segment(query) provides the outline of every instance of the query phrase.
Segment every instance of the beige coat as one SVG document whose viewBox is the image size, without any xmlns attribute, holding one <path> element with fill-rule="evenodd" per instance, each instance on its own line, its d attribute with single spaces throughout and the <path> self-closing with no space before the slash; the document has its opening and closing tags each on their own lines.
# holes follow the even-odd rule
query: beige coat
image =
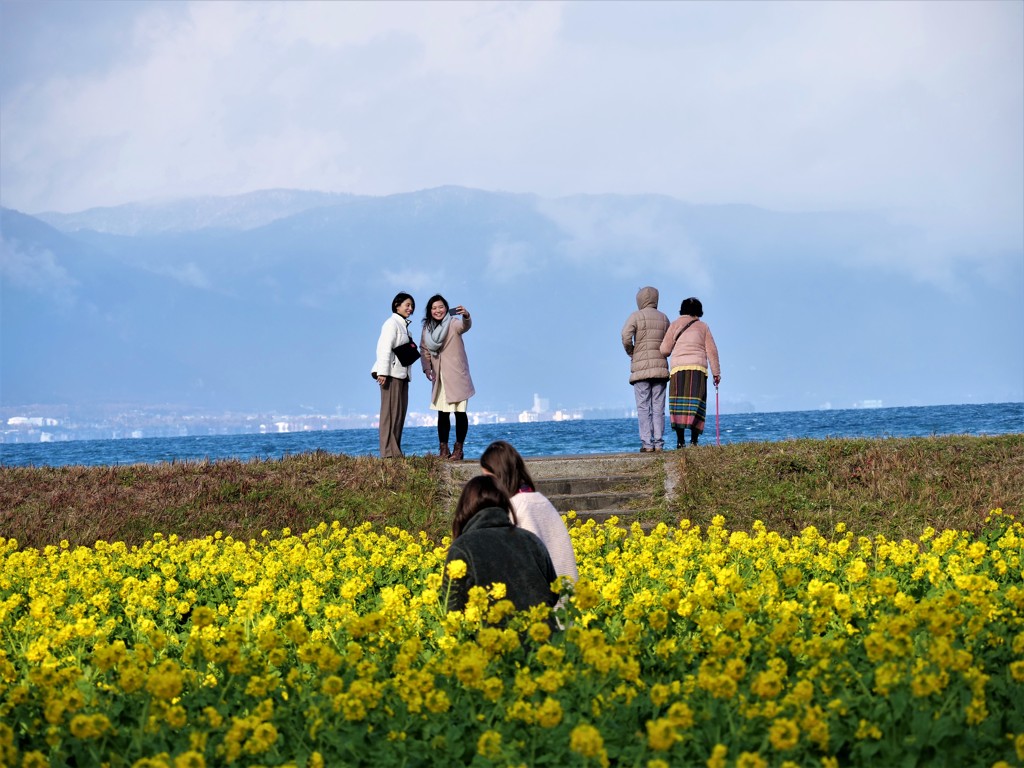
<svg viewBox="0 0 1024 768">
<path fill-rule="evenodd" d="M 433 374 L 432 402 L 437 398 L 441 380 L 443 379 L 446 398 L 449 403 L 457 403 L 468 399 L 475 394 L 475 388 L 470 375 L 467 356 L 462 336 L 472 325 L 470 318 L 454 317 L 451 321 L 447 335 L 437 356 L 431 355 L 427 348 L 426 341 L 428 337 L 426 329 L 422 332 L 420 345 L 422 370 L 429 376 Z"/>
<path fill-rule="evenodd" d="M 621 338 L 624 349 L 631 358 L 630 383 L 647 380 L 666 380 L 670 377 L 666 356 L 659 349 L 670 323 L 668 317 L 657 309 L 659 297 L 657 289 L 648 286 L 640 289 L 636 297 L 638 309 L 629 316 L 621 332 Z"/>
</svg>

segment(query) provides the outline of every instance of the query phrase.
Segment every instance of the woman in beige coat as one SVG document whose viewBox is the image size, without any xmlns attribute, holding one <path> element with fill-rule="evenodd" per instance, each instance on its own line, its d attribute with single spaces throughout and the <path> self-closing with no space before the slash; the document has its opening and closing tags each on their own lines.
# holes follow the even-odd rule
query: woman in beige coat
<svg viewBox="0 0 1024 768">
<path fill-rule="evenodd" d="M 426 376 L 433 384 L 430 408 L 439 412 L 437 424 L 440 456 L 455 461 L 463 459 L 463 446 L 468 430 L 467 400 L 476 393 L 469 371 L 467 356 L 462 336 L 471 326 L 470 314 L 461 304 L 451 311 L 445 298 L 439 294 L 432 296 L 427 305 L 420 345 L 422 367 Z M 456 416 L 456 437 L 454 448 L 448 450 L 452 412 Z"/>
</svg>

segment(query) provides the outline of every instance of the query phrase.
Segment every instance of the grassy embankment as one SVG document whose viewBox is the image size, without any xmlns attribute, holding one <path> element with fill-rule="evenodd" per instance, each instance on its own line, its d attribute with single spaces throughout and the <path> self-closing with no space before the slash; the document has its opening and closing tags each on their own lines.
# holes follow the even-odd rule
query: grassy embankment
<svg viewBox="0 0 1024 768">
<path fill-rule="evenodd" d="M 295 534 L 328 520 L 351 526 L 364 522 L 425 531 L 437 542 L 448 531 L 451 490 L 446 486 L 444 464 L 432 456 L 390 461 L 317 452 L 269 461 L 182 462 L 149 466 L 38 468 L 0 467 L 0 536 L 17 539 L 22 546 L 40 547 L 66 540 L 72 545 L 92 545 L 98 539 L 138 544 L 158 532 L 190 538 L 220 533 L 240 540 L 260 538 L 265 530 L 276 536 L 286 526 Z M 664 454 L 665 462 L 679 462 L 680 482 L 671 498 L 655 498 L 655 508 L 643 518 L 673 522 L 684 517 L 703 527 L 721 513 L 731 529 L 749 529 L 755 520 L 786 536 L 814 524 L 826 535 L 841 521 L 857 535 L 916 538 L 926 526 L 977 531 L 989 510 L 998 507 L 1017 515 L 1024 513 L 1024 434 L 989 437 L 956 437 L 868 440 L 805 440 L 713 446 Z"/>
</svg>

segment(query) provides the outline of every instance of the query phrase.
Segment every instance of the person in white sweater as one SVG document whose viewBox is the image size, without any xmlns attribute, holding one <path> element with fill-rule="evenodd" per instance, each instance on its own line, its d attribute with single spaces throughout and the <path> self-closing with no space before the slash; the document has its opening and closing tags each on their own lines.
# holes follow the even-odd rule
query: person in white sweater
<svg viewBox="0 0 1024 768">
<path fill-rule="evenodd" d="M 494 477 L 498 485 L 509 495 L 518 526 L 537 535 L 546 547 L 559 577 L 564 576 L 574 583 L 578 580 L 578 569 L 570 535 L 562 517 L 549 500 L 535 489 L 535 484 L 526 467 L 523 459 L 516 449 L 506 441 L 495 441 L 488 446 L 481 456 L 480 463 L 483 473 Z"/>
</svg>

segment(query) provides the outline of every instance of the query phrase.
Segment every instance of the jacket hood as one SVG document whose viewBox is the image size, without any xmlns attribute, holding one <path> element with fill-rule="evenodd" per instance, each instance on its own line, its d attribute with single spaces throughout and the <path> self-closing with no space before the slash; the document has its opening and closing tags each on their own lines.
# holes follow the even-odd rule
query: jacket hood
<svg viewBox="0 0 1024 768">
<path fill-rule="evenodd" d="M 509 517 L 508 512 L 498 507 L 488 507 L 479 511 L 471 518 L 466 522 L 460 535 L 464 535 L 472 530 L 481 530 L 487 528 L 510 528 L 514 527 Z"/>
<path fill-rule="evenodd" d="M 658 308 L 659 294 L 657 289 L 651 286 L 647 286 L 640 289 L 636 296 L 636 301 L 638 309 L 653 308 Z"/>
</svg>

